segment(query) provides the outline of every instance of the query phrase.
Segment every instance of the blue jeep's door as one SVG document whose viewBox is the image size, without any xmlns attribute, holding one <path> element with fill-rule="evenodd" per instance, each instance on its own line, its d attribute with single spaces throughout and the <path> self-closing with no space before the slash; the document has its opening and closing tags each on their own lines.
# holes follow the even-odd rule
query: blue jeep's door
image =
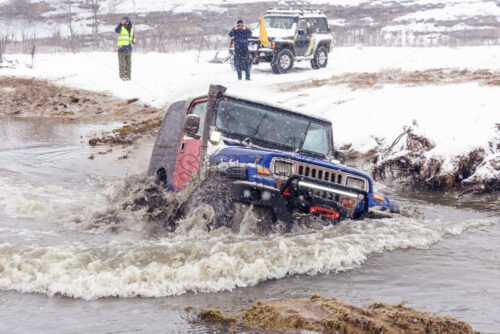
<svg viewBox="0 0 500 334">
<path fill-rule="evenodd" d="M 182 190 L 187 182 L 192 180 L 192 176 L 199 171 L 202 151 L 202 142 L 201 140 L 203 132 L 207 108 L 207 98 L 202 98 L 194 101 L 191 105 L 187 114 L 194 114 L 200 117 L 200 126 L 196 138 L 188 137 L 182 132 L 177 153 L 177 157 L 175 165 L 175 171 L 173 181 L 173 188 L 177 190 Z"/>
<path fill-rule="evenodd" d="M 182 124 L 186 114 L 187 114 L 186 101 L 179 101 L 171 105 L 166 114 L 162 122 L 153 151 L 148 170 L 148 176 L 157 175 L 160 179 L 162 181 L 167 184 L 169 188 L 173 188 L 173 182 L 177 152 L 182 133 Z"/>
</svg>

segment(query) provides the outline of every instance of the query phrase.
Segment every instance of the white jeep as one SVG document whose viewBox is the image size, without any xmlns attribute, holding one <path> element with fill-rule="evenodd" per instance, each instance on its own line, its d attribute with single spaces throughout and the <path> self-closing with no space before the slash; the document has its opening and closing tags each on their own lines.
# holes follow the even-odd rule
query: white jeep
<svg viewBox="0 0 500 334">
<path fill-rule="evenodd" d="M 319 10 L 295 9 L 271 9 L 266 12 L 264 18 L 269 44 L 265 47 L 261 44 L 260 37 L 260 24 L 252 31 L 254 36 L 249 39 L 249 50 L 250 64 L 257 64 L 261 62 L 270 62 L 274 73 L 278 74 L 290 71 L 296 61 L 311 61 L 312 68 L 317 69 L 327 66 L 329 53 L 332 51 L 333 43 L 333 36 L 328 26 L 328 22 L 326 16 Z M 230 53 L 232 57 L 231 63 L 234 64 L 234 47 L 231 40 L 230 47 Z"/>
</svg>

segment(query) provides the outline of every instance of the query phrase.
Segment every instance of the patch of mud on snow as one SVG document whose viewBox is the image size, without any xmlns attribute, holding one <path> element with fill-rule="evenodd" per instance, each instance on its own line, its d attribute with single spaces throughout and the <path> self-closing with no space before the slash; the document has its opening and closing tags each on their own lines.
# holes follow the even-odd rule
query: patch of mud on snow
<svg viewBox="0 0 500 334">
<path fill-rule="evenodd" d="M 153 119 L 158 117 L 160 110 L 147 105 L 131 102 L 104 94 L 90 91 L 59 86 L 49 81 L 30 78 L 21 78 L 0 76 L 0 116 L 33 117 L 45 117 L 84 121 L 132 121 L 139 119 Z"/>
<path fill-rule="evenodd" d="M 500 86 L 500 72 L 483 69 L 472 70 L 464 69 L 450 69 L 436 68 L 419 71 L 402 71 L 401 69 L 383 70 L 379 72 L 347 73 L 340 75 L 334 75 L 327 79 L 299 81 L 300 82 L 281 84 L 278 91 L 285 92 L 291 90 L 298 90 L 326 86 L 331 86 L 346 85 L 353 89 L 372 88 L 370 87 L 379 88 L 389 84 L 395 84 L 411 86 L 428 85 L 432 84 L 437 85 L 477 82 L 482 85 L 493 86 Z"/>
</svg>

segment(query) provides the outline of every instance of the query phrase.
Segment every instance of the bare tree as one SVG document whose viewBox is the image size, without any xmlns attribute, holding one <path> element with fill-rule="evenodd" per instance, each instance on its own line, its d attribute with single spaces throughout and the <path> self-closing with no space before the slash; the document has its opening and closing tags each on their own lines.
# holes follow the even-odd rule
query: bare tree
<svg viewBox="0 0 500 334">
<path fill-rule="evenodd" d="M 3 61 L 3 56 L 6 51 L 8 41 L 8 37 L 2 34 L 0 37 L 0 63 L 4 62 Z"/>
<path fill-rule="evenodd" d="M 115 13 L 118 5 L 121 1 L 122 0 L 108 0 L 108 13 Z"/>
<path fill-rule="evenodd" d="M 76 1 L 72 0 L 64 0 L 63 2 L 67 7 L 67 16 L 69 32 L 69 44 L 70 48 L 73 53 L 75 52 L 74 36 L 73 23 L 73 13 L 72 9 L 73 7 L 76 3 Z"/>
<path fill-rule="evenodd" d="M 26 66 L 30 68 L 34 68 L 35 62 L 35 57 L 37 49 L 37 41 L 36 32 L 32 35 L 28 35 L 23 32 L 23 44 L 25 48 L 25 53 L 31 55 L 31 64 L 26 64 Z"/>
<path fill-rule="evenodd" d="M 199 40 L 198 54 L 197 57 L 196 62 L 199 63 L 201 54 L 202 51 L 205 43 L 205 35 L 203 34 L 201 34 Z"/>
<path fill-rule="evenodd" d="M 101 3 L 104 0 L 90 0 L 91 2 L 89 7 L 91 11 L 91 16 L 92 24 L 91 22 L 92 32 L 93 47 L 97 48 L 99 43 L 98 36 L 98 29 L 100 24 L 99 13 L 100 15 Z"/>
<path fill-rule="evenodd" d="M 34 34 L 31 40 L 30 52 L 32 63 L 32 69 L 34 66 L 35 60 L 36 48 L 37 48 L 36 41 L 36 34 Z"/>
</svg>

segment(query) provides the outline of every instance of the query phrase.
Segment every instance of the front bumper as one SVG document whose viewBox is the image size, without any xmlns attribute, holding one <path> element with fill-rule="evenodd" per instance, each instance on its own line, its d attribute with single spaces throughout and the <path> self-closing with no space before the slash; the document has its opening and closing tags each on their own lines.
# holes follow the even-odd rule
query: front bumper
<svg viewBox="0 0 500 334">
<path fill-rule="evenodd" d="M 346 211 L 348 210 L 343 205 L 343 198 L 348 198 L 352 199 L 354 203 L 350 217 L 356 219 L 362 218 L 367 214 L 369 206 L 368 193 L 363 190 L 342 185 L 335 183 L 314 178 L 297 175 L 293 175 L 286 181 L 281 190 L 282 196 L 287 192 L 292 195 L 288 197 L 288 202 L 295 206 L 301 207 L 309 205 L 321 204 L 319 205 L 339 207 Z M 360 210 L 355 209 L 362 205 Z"/>
<path fill-rule="evenodd" d="M 243 181 L 235 181 L 231 183 L 231 189 L 233 201 L 269 208 L 272 210 L 276 218 L 287 223 L 292 223 L 293 220 L 291 212 L 288 210 L 287 203 L 278 189 L 253 182 Z"/>
<path fill-rule="evenodd" d="M 340 213 L 336 220 L 339 221 L 346 217 L 346 211 L 338 197 L 350 196 L 361 200 L 356 201 L 357 205 L 363 202 L 363 209 L 353 214 L 351 218 L 358 219 L 364 217 L 368 212 L 368 193 L 362 190 L 344 186 L 330 182 L 302 176 L 294 175 L 288 179 L 281 190 L 268 186 L 253 182 L 243 181 L 235 181 L 231 183 L 231 187 L 232 197 L 234 201 L 264 207 L 270 208 L 277 219 L 290 224 L 293 222 L 293 213 L 311 214 L 319 210 L 328 211 L 333 208 Z"/>
</svg>

